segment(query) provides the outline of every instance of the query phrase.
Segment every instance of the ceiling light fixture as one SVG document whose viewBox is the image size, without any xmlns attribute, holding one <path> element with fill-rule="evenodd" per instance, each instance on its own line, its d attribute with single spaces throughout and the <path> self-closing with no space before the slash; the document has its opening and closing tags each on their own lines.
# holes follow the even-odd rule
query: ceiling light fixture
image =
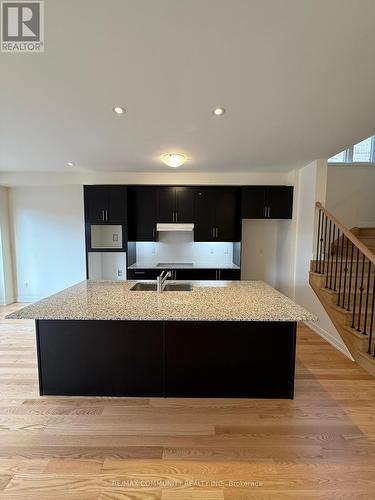
<svg viewBox="0 0 375 500">
<path fill-rule="evenodd" d="M 226 112 L 225 108 L 221 107 L 216 107 L 218 108 L 214 108 L 212 112 L 215 116 L 221 116 Z"/>
<path fill-rule="evenodd" d="M 160 159 L 168 166 L 174 168 L 179 167 L 184 164 L 187 160 L 188 159 L 186 155 L 178 153 L 166 153 L 162 155 L 161 155 Z"/>
<path fill-rule="evenodd" d="M 73 162 L 69 162 L 68 161 L 67 166 L 72 167 L 74 166 Z"/>
<path fill-rule="evenodd" d="M 113 112 L 119 115 L 121 115 L 125 114 L 126 111 L 125 108 L 124 108 L 120 106 L 117 106 L 113 107 Z"/>
</svg>

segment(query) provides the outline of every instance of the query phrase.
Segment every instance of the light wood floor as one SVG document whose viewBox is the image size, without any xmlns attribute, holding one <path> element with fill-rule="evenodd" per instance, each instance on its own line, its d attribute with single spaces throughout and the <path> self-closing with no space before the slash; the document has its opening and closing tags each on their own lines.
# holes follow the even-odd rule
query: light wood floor
<svg viewBox="0 0 375 500">
<path fill-rule="evenodd" d="M 295 400 L 274 400 L 142 399 L 39 397 L 33 322 L 3 320 L 2 316 L 19 306 L 0 308 L 0 498 L 77 499 L 212 499 L 242 500 L 249 499 L 375 499 L 375 379 L 347 359 L 306 327 L 299 328 L 296 393 Z"/>
</svg>

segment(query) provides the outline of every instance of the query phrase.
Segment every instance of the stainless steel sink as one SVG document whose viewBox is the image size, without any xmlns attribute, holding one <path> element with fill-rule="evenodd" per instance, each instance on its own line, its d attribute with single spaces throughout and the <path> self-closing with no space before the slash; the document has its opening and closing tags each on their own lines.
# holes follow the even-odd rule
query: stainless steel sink
<svg viewBox="0 0 375 500">
<path fill-rule="evenodd" d="M 192 291 L 192 285 L 188 283 L 167 283 L 164 288 L 162 292 L 185 291 Z M 137 282 L 129 291 L 157 291 L 157 283 L 149 283 Z"/>
<path fill-rule="evenodd" d="M 165 286 L 163 291 L 167 292 L 170 291 L 192 291 L 192 285 L 188 283 L 179 283 L 181 284 L 175 283 L 167 283 Z"/>
<path fill-rule="evenodd" d="M 138 282 L 129 290 L 132 291 L 156 291 L 157 289 L 157 284 L 155 283 L 144 283 Z"/>
</svg>

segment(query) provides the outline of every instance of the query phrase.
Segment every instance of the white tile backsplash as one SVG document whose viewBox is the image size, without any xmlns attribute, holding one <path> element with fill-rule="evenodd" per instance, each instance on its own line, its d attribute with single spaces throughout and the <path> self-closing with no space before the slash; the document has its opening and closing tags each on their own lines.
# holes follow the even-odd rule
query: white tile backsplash
<svg viewBox="0 0 375 500">
<path fill-rule="evenodd" d="M 201 264 L 210 263 L 215 263 L 215 265 L 227 265 L 233 262 L 233 242 L 194 242 L 194 236 L 193 232 L 164 232 L 159 234 L 159 242 L 137 242 L 136 249 L 136 260 L 137 264 L 152 264 L 160 262 L 185 263 Z"/>
</svg>

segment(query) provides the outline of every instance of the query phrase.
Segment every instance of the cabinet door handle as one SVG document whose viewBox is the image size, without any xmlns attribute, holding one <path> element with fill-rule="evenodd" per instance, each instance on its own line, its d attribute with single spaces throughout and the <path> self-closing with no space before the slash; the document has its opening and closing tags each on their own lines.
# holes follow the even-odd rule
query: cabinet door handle
<svg viewBox="0 0 375 500">
<path fill-rule="evenodd" d="M 215 229 L 213 226 L 212 231 L 212 235 L 214 239 L 215 237 Z"/>
<path fill-rule="evenodd" d="M 134 271 L 134 274 L 137 275 L 144 275 L 145 273 L 145 271 Z"/>
<path fill-rule="evenodd" d="M 108 221 L 108 210 L 104 211 L 106 212 L 106 221 Z"/>
<path fill-rule="evenodd" d="M 152 232 L 153 238 L 155 238 L 155 228 L 154 226 Z"/>
<path fill-rule="evenodd" d="M 266 205 L 264 208 L 264 217 L 267 218 L 268 208 Z"/>
<path fill-rule="evenodd" d="M 175 213 L 173 210 L 172 215 L 172 221 L 174 224 L 175 220 Z"/>
<path fill-rule="evenodd" d="M 271 207 L 268 207 L 268 217 L 271 218 Z"/>
<path fill-rule="evenodd" d="M 102 210 L 102 220 L 105 221 L 105 210 Z"/>
<path fill-rule="evenodd" d="M 216 238 L 218 238 L 219 231 L 217 227 L 216 230 Z"/>
<path fill-rule="evenodd" d="M 175 222 L 178 222 L 178 213 L 176 210 L 175 215 Z"/>
</svg>

